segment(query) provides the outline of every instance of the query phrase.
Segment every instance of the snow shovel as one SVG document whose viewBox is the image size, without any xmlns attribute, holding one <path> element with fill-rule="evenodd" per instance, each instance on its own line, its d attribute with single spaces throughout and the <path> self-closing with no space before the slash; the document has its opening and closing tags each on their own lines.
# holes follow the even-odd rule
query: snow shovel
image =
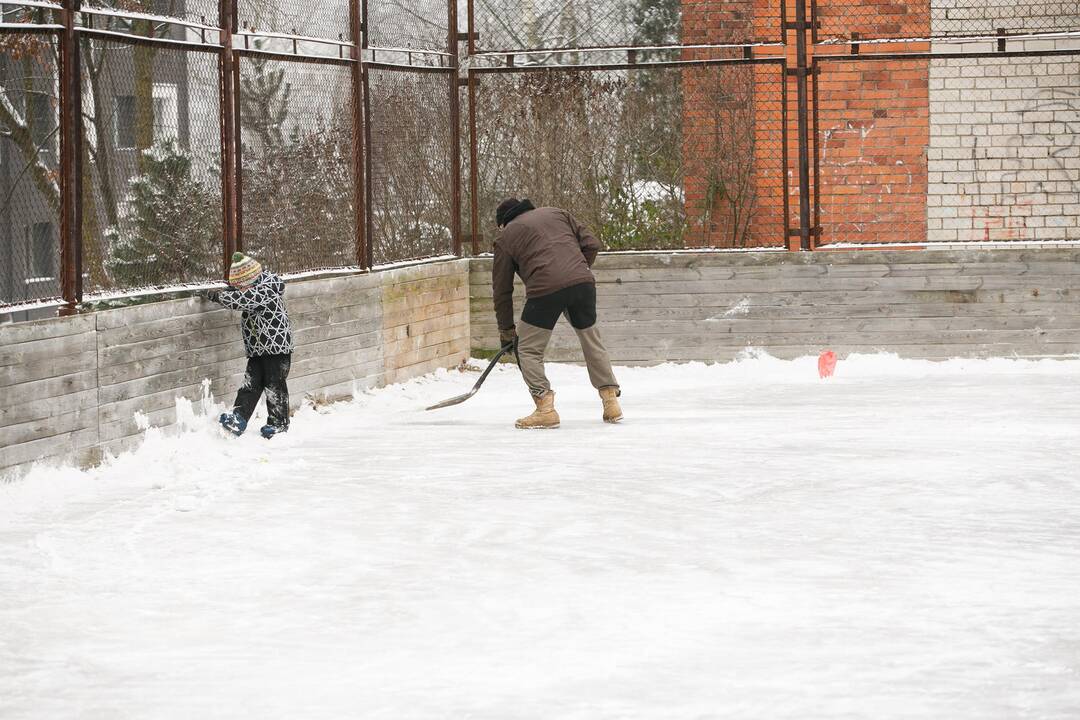
<svg viewBox="0 0 1080 720">
<path fill-rule="evenodd" d="M 448 407 L 462 403 L 474 396 L 479 390 L 500 359 L 509 352 L 517 353 L 516 340 L 502 347 L 499 351 L 492 359 L 487 367 L 476 382 L 470 391 L 462 395 L 457 396 L 426 408 L 429 411 Z"/>
</svg>

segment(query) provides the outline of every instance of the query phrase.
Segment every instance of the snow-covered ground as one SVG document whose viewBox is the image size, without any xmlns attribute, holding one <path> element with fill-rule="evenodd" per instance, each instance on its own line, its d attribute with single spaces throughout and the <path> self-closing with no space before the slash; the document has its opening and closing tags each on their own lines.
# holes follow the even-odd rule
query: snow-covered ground
<svg viewBox="0 0 1080 720">
<path fill-rule="evenodd" d="M 477 374 L 449 372 L 365 395 L 353 403 L 298 413 L 289 435 L 267 442 L 254 435 L 230 440 L 199 419 L 177 438 L 152 435 L 142 450 L 91 472 L 44 470 L 0 489 L 0 718 L 386 718 L 754 718 L 1074 719 L 1080 716 L 1080 360 L 915 362 L 876 355 L 842 360 L 833 381 L 818 380 L 815 357 L 787 363 L 763 357 L 723 366 L 690 365 L 621 370 L 626 422 L 606 427 L 583 368 L 552 367 L 564 427 L 555 431 L 516 432 L 511 422 L 531 405 L 513 366 L 501 368 L 471 402 L 432 414 L 420 408 L 468 388 Z"/>
</svg>

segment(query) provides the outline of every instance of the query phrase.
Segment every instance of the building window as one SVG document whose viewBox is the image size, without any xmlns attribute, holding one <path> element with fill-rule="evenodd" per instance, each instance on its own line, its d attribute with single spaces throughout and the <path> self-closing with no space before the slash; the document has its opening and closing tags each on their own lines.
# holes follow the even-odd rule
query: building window
<svg viewBox="0 0 1080 720">
<path fill-rule="evenodd" d="M 136 144 L 136 124 L 135 97 L 131 95 L 116 96 L 116 120 L 117 146 L 121 148 L 134 148 Z"/>
<path fill-rule="evenodd" d="M 154 117 L 154 144 L 179 137 L 178 116 L 178 102 L 177 85 L 169 83 L 155 83 L 152 89 L 152 98 Z M 136 100 L 135 95 L 120 95 L 115 98 L 116 102 L 116 139 L 118 148 L 135 148 L 137 123 Z"/>
<path fill-rule="evenodd" d="M 54 226 L 49 221 L 32 225 L 27 228 L 29 249 L 30 273 L 33 279 L 50 279 L 56 277 L 57 271 L 59 249 L 54 234 Z"/>
<path fill-rule="evenodd" d="M 57 128 L 57 118 L 53 110 L 50 98 L 45 94 L 38 92 L 33 92 L 27 95 L 27 118 L 34 146 L 46 151 L 49 138 L 54 135 Z"/>
</svg>

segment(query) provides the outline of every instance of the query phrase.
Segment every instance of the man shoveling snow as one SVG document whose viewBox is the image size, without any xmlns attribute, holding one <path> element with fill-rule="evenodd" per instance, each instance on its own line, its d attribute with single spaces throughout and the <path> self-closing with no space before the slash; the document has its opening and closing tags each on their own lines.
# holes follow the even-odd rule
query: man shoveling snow
<svg viewBox="0 0 1080 720">
<path fill-rule="evenodd" d="M 502 346 L 517 342 L 521 372 L 536 404 L 534 413 L 515 422 L 518 428 L 558 428 L 560 420 L 554 406 L 554 394 L 544 370 L 544 355 L 553 330 L 560 316 L 565 314 L 577 333 L 592 384 L 599 391 L 603 404 L 603 421 L 614 423 L 623 418 L 618 398 L 621 393 L 596 325 L 596 286 L 591 267 L 600 249 L 600 242 L 566 210 L 549 207 L 536 208 L 528 199 L 509 198 L 499 205 L 496 220 L 502 232 L 495 242 L 492 275 L 493 297 Z M 527 297 L 521 318 L 520 333 L 514 323 L 513 292 L 515 273 L 523 279 Z"/>
</svg>

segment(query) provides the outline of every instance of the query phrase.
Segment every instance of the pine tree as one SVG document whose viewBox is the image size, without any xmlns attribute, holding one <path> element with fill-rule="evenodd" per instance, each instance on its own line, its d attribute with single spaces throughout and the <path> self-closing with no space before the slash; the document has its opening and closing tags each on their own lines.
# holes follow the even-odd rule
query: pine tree
<svg viewBox="0 0 1080 720">
<path fill-rule="evenodd" d="M 259 141 L 263 150 L 284 145 L 284 128 L 287 117 L 291 92 L 291 85 L 285 82 L 285 72 L 283 68 L 271 69 L 269 59 L 255 55 L 248 61 L 252 71 L 244 75 L 240 90 L 240 102 L 241 122 L 244 133 L 252 133 Z"/>
<path fill-rule="evenodd" d="M 218 272 L 220 239 L 219 204 L 216 193 L 192 177 L 192 158 L 170 138 L 143 152 L 141 160 L 142 173 L 130 179 L 129 214 L 121 220 L 122 227 L 113 226 L 106 230 L 105 237 L 109 249 L 107 269 L 117 287 L 150 287 L 177 284 L 196 278 L 212 277 Z"/>
</svg>

